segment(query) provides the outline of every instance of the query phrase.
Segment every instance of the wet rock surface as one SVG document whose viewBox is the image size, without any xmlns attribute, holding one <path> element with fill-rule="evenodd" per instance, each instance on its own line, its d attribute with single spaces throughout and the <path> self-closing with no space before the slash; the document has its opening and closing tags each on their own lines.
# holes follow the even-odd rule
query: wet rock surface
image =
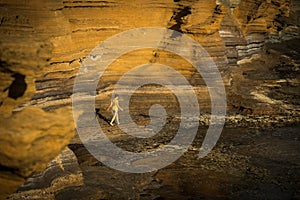
<svg viewBox="0 0 300 200">
<path fill-rule="evenodd" d="M 295 126 L 263 130 L 239 128 L 225 128 L 217 145 L 209 155 L 201 159 L 198 158 L 198 151 L 206 131 L 205 127 L 200 127 L 196 139 L 187 152 L 179 159 L 167 167 L 154 172 L 139 174 L 126 173 L 114 170 L 104 165 L 93 157 L 78 140 L 74 139 L 69 146 L 76 155 L 83 178 L 83 183 L 79 185 L 73 185 L 67 182 L 63 188 L 53 191 L 52 198 L 59 199 L 170 199 L 222 199 L 226 198 L 233 199 L 295 199 L 299 197 L 299 145 L 299 126 Z M 116 136 L 114 143 L 138 153 L 138 148 L 133 148 L 130 140 Z M 36 186 L 31 186 L 32 191 L 41 191 L 35 194 L 35 199 L 42 199 L 44 190 Z M 26 190 L 10 196 L 10 199 L 25 199 Z M 157 144 L 139 143 L 147 150 L 157 148 Z M 117 130 L 107 125 L 103 129 L 113 131 L 114 136 L 118 134 Z M 147 165 L 147 160 L 142 161 Z M 161 143 L 158 139 L 155 143 Z"/>
<path fill-rule="evenodd" d="M 282 199 L 299 198 L 299 153 L 297 149 L 299 126 L 299 44 L 299 6 L 299 2 L 295 0 L 238 0 L 198 1 L 194 0 L 168 1 L 74 1 L 70 0 L 62 1 L 26 1 L 2 0 L 0 4 L 0 113 L 0 199 L 12 193 L 29 177 L 26 183 L 17 192 L 8 198 L 15 199 L 164 199 L 199 199 L 203 198 L 262 199 Z M 179 56 L 157 49 L 149 49 L 134 51 L 122 56 L 109 66 L 98 84 L 96 99 L 97 118 L 111 140 L 124 149 L 130 151 L 143 152 L 162 147 L 172 139 L 178 127 L 179 120 L 178 103 L 175 97 L 165 88 L 154 86 L 143 88 L 133 96 L 130 109 L 133 120 L 140 125 L 147 125 L 150 120 L 148 111 L 151 105 L 158 103 L 165 107 L 168 115 L 167 124 L 160 133 L 149 139 L 136 139 L 123 133 L 116 127 L 108 127 L 107 122 L 111 116 L 105 110 L 116 82 L 125 72 L 136 66 L 147 63 L 161 63 L 172 67 L 183 75 L 193 87 L 197 96 L 201 112 L 199 118 L 200 127 L 195 143 L 185 155 L 173 164 L 154 173 L 144 174 L 126 174 L 107 168 L 93 157 L 84 147 L 77 136 L 69 143 L 74 134 L 74 122 L 71 112 L 71 97 L 75 78 L 83 61 L 94 47 L 109 37 L 123 31 L 140 27 L 163 27 L 178 31 L 193 38 L 205 48 L 220 70 L 226 89 L 228 106 L 225 129 L 217 146 L 207 157 L 197 160 L 197 152 L 210 120 L 211 100 L 205 82 L 190 64 Z M 61 152 L 62 165 L 51 160 Z M 92 113 L 78 113 L 75 120 L 82 119 Z M 67 144 L 75 155 L 70 150 L 62 151 Z M 178 40 L 174 34 L 168 41 Z M 187 123 L 186 133 L 191 128 Z"/>
<path fill-rule="evenodd" d="M 18 193 L 10 197 L 10 199 L 55 199 L 55 192 L 66 188 L 67 187 L 77 187 L 83 184 L 83 179 L 82 172 L 78 164 L 77 159 L 74 153 L 68 148 L 66 148 L 54 159 L 49 163 L 44 171 L 40 173 L 36 173 L 26 180 L 24 184 L 18 188 Z"/>
</svg>

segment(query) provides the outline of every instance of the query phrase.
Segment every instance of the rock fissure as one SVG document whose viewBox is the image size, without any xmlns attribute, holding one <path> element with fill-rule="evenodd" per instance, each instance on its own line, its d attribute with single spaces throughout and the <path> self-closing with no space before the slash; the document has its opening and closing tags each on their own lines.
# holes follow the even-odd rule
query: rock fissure
<svg viewBox="0 0 300 200">
<path fill-rule="evenodd" d="M 118 199 L 126 197 L 150 199 L 165 197 L 211 199 L 215 195 L 220 197 L 273 199 L 272 193 L 279 198 L 287 199 L 299 196 L 297 192 L 296 175 L 290 177 L 290 185 L 285 178 L 284 170 L 297 175 L 296 169 L 289 168 L 289 164 L 296 168 L 298 142 L 299 122 L 299 47 L 299 2 L 294 0 L 227 0 L 191 1 L 187 0 L 161 1 L 152 0 L 148 1 L 95 1 L 49 0 L 33 1 L 1 0 L 0 7 L 0 126 L 0 147 L 0 163 L 0 198 L 12 193 L 28 176 L 33 174 L 11 199 L 19 199 L 36 195 L 41 198 L 46 190 L 45 198 L 71 198 L 75 196 L 89 198 Z M 226 87 L 228 112 L 224 137 L 210 156 L 200 161 L 192 161 L 196 150 L 189 152 L 174 164 L 153 174 L 147 175 L 126 175 L 109 169 L 91 156 L 81 143 L 79 138 L 75 137 L 74 122 L 71 110 L 74 80 L 83 60 L 99 43 L 116 34 L 139 27 L 165 27 L 187 35 L 199 42 L 218 66 Z M 96 106 L 100 124 L 115 142 L 127 149 L 135 151 L 131 141 L 115 127 L 106 126 L 111 114 L 105 111 L 115 84 L 124 73 L 136 66 L 147 63 L 160 63 L 170 66 L 183 75 L 191 84 L 197 96 L 201 111 L 199 118 L 200 127 L 196 142 L 200 143 L 205 133 L 201 131 L 210 124 L 211 101 L 209 93 L 201 75 L 197 74 L 191 65 L 179 56 L 163 50 L 169 44 L 160 42 L 159 49 L 134 51 L 120 57 L 108 67 L 98 84 L 96 94 Z M 144 125 L 149 122 L 149 107 L 158 102 L 167 108 L 169 116 L 165 131 L 151 141 L 141 140 L 134 145 L 138 151 L 143 152 L 153 148 L 159 148 L 161 139 L 170 138 L 180 117 L 176 110 L 179 106 L 168 90 L 151 85 L 138 91 L 132 101 L 132 116 L 137 123 Z M 65 172 L 54 159 L 61 152 L 60 156 Z M 185 177 L 190 177 L 197 189 L 192 188 Z M 176 34 L 166 40 L 179 40 Z M 258 190 L 250 185 L 263 184 Z M 280 185 L 286 184 L 287 190 L 281 190 Z M 68 143 L 72 151 L 68 149 L 61 151 Z M 110 179 L 106 177 L 118 177 L 118 182 Z M 208 177 L 206 183 L 198 177 Z M 229 174 L 224 174 L 221 169 L 226 169 Z M 268 129 L 275 133 L 270 137 Z M 77 117 L 84 117 L 86 112 Z M 278 149 L 284 153 L 277 152 L 274 148 Z M 264 152 L 259 151 L 265 146 Z"/>
</svg>

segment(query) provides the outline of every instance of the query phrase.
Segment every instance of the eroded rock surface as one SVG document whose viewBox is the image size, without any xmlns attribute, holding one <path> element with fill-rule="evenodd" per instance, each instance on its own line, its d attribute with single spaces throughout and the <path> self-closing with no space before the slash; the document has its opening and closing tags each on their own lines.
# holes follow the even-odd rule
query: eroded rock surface
<svg viewBox="0 0 300 200">
<path fill-rule="evenodd" d="M 299 3 L 295 0 L 222 0 L 198 1 L 194 0 L 166 1 L 74 1 L 68 0 L 64 1 L 32 0 L 27 1 L 1 0 L 0 21 L 0 112 L 1 134 L 0 138 L 1 198 L 14 191 L 23 183 L 26 178 L 37 171 L 41 171 L 69 142 L 74 135 L 74 123 L 71 111 L 71 99 L 73 84 L 82 60 L 101 42 L 111 36 L 126 30 L 142 27 L 161 27 L 173 29 L 191 37 L 200 43 L 215 61 L 221 73 L 226 87 L 228 107 L 227 125 L 234 126 L 270 127 L 295 124 L 299 122 L 299 49 L 297 45 L 299 41 Z M 114 85 L 123 73 L 135 66 L 147 63 L 161 63 L 172 67 L 184 75 L 191 84 L 196 92 L 201 109 L 200 124 L 206 127 L 209 123 L 210 101 L 208 90 L 201 77 L 190 64 L 180 57 L 157 49 L 147 49 L 131 52 L 122 56 L 108 68 L 98 84 L 96 102 L 99 113 L 103 113 L 108 102 Z M 136 122 L 142 124 L 148 122 L 147 111 L 157 97 L 167 94 L 161 101 L 168 109 L 171 118 L 178 119 L 176 99 L 167 91 L 149 87 L 154 91 L 153 102 L 149 96 L 137 94 L 133 101 L 137 106 L 132 106 L 132 116 Z M 73 186 L 67 191 L 63 190 L 55 193 L 55 198 L 64 198 L 75 190 L 86 195 L 95 192 L 104 198 L 120 198 L 113 194 L 86 187 Z M 149 177 L 145 187 L 158 187 L 156 181 Z M 80 148 L 72 148 L 81 163 L 78 152 Z M 167 131 L 161 138 L 170 137 Z M 117 130 L 115 139 L 121 138 Z M 104 119 L 109 118 L 109 114 L 105 113 Z M 119 190 L 119 186 L 115 186 L 115 192 Z M 48 177 L 46 171 L 42 176 Z M 133 190 L 127 187 L 126 192 Z M 150 197 L 158 195 L 154 192 Z M 136 181 L 143 181 L 139 177 Z M 50 173 L 55 174 L 57 169 Z M 79 141 L 75 145 L 81 145 Z M 124 180 L 131 178 L 126 176 Z M 95 185 L 92 180 L 91 185 Z"/>
<path fill-rule="evenodd" d="M 54 159 L 49 163 L 44 171 L 40 173 L 35 173 L 34 175 L 27 179 L 25 183 L 20 187 L 17 194 L 10 197 L 10 199 L 30 199 L 34 198 L 45 199 L 54 199 L 54 194 L 55 192 L 65 188 L 66 186 L 71 187 L 81 186 L 83 184 L 83 180 L 82 173 L 77 161 L 77 158 L 73 152 L 68 148 L 66 148 Z"/>
<path fill-rule="evenodd" d="M 224 129 L 221 137 L 217 145 L 209 155 L 202 159 L 198 159 L 198 152 L 206 131 L 203 126 L 199 131 L 197 137 L 189 149 L 180 159 L 168 166 L 155 172 L 136 174 L 120 172 L 104 165 L 92 156 L 84 146 L 76 139 L 72 140 L 69 146 L 75 153 L 83 176 L 83 183 L 77 184 L 71 181 L 66 183 L 66 187 L 43 189 L 39 190 L 40 186 L 36 185 L 34 190 L 21 191 L 10 196 L 10 199 L 27 199 L 33 196 L 37 199 L 49 198 L 54 199 L 141 199 L 149 200 L 154 199 L 268 199 L 297 199 L 300 193 L 299 188 L 299 152 L 298 147 L 299 141 L 298 126 L 264 130 L 237 128 Z M 120 134 L 115 127 L 105 126 L 106 122 L 99 118 L 99 122 L 117 146 L 133 152 L 157 149 L 162 145 L 162 137 L 158 136 L 147 140 L 134 141 L 130 138 Z M 139 160 L 146 164 L 152 160 Z M 48 173 L 53 175 L 56 170 Z M 48 190 L 53 192 L 50 196 Z M 60 170 L 58 166 L 55 167 Z"/>
</svg>

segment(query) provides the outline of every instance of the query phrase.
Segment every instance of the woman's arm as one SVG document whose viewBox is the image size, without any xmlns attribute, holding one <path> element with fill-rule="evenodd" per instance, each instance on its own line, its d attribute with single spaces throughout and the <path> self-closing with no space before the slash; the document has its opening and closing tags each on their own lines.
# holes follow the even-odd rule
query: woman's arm
<svg viewBox="0 0 300 200">
<path fill-rule="evenodd" d="M 121 108 L 118 101 L 117 102 L 117 106 L 122 112 L 123 110 L 123 108 Z"/>
<path fill-rule="evenodd" d="M 107 111 L 110 109 L 113 103 L 112 100 L 109 106 L 106 110 Z"/>
</svg>

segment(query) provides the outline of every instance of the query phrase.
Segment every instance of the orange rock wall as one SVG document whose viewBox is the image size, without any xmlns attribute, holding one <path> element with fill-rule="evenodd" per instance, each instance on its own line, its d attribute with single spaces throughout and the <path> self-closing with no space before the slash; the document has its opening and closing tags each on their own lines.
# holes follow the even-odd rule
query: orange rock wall
<svg viewBox="0 0 300 200">
<path fill-rule="evenodd" d="M 120 1 L 114 0 L 101 1 L 43 0 L 0 0 L 0 60 L 1 64 L 0 73 L 0 131 L 0 165 L 4 167 L 0 177 L 0 194 L 4 195 L 13 191 L 32 172 L 42 170 L 49 161 L 60 152 L 74 134 L 74 125 L 71 110 L 71 102 L 69 97 L 72 93 L 73 82 L 81 62 L 84 58 L 97 44 L 111 36 L 126 30 L 141 27 L 164 27 L 179 31 L 190 36 L 199 42 L 208 52 L 215 61 L 224 76 L 225 83 L 231 66 L 244 57 L 250 56 L 263 48 L 265 38 L 270 34 L 276 34 L 285 27 L 273 20 L 280 15 L 289 16 L 291 0 L 239 0 L 232 1 L 210 0 L 206 1 L 188 0 L 175 1 L 167 0 L 163 1 L 155 0 Z M 155 50 L 149 51 L 139 51 L 124 58 L 133 61 L 126 64 L 121 62 L 112 67 L 108 72 L 107 80 L 114 82 L 128 66 L 146 62 L 158 62 L 176 65 L 177 69 L 185 73 L 189 80 L 203 85 L 200 80 L 194 77 L 192 68 L 183 60 L 166 53 L 158 51 L 159 58 L 155 57 Z M 10 180 L 9 184 L 4 184 L 6 180 Z"/>
</svg>

